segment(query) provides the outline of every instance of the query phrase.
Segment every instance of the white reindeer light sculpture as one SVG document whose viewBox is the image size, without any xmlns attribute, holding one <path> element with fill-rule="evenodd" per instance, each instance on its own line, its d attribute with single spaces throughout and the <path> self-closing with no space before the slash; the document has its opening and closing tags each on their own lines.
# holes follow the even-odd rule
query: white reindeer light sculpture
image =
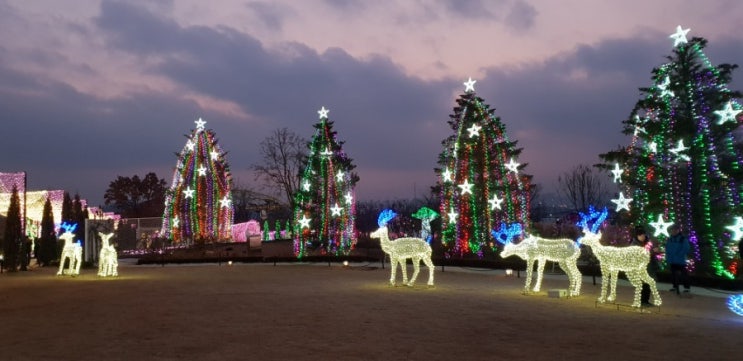
<svg viewBox="0 0 743 361">
<path fill-rule="evenodd" d="M 616 299 L 617 276 L 620 271 L 624 272 L 635 290 L 632 307 L 641 307 L 641 295 L 642 283 L 646 283 L 650 286 L 652 297 L 651 303 L 657 306 L 661 305 L 662 301 L 657 290 L 655 281 L 647 272 L 647 267 L 650 260 L 650 251 L 644 247 L 636 246 L 617 247 L 600 245 L 601 232 L 597 232 L 599 226 L 606 218 L 607 210 L 605 209 L 601 212 L 595 212 L 591 206 L 588 215 L 581 214 L 582 220 L 577 224 L 583 228 L 584 236 L 581 243 L 590 246 L 599 262 L 602 275 L 602 287 L 598 302 L 603 303 L 607 301 L 612 302 Z M 610 281 L 611 289 L 607 298 L 606 292 Z M 588 223 L 594 219 L 593 225 L 589 228 Z"/>
<path fill-rule="evenodd" d="M 74 242 L 74 232 L 78 224 L 69 225 L 64 223 L 60 226 L 66 230 L 59 238 L 64 240 L 63 248 L 60 259 L 59 269 L 57 275 L 68 274 L 74 276 L 79 275 L 82 258 L 82 246 L 78 243 Z M 69 260 L 67 269 L 64 269 L 64 265 L 67 260 Z"/>
<path fill-rule="evenodd" d="M 109 233 L 107 234 L 99 232 L 99 234 L 102 240 L 102 244 L 99 256 L 99 265 L 98 276 L 104 277 L 113 276 L 118 276 L 117 268 L 118 268 L 117 252 L 113 245 L 110 244 L 109 240 L 115 233 Z"/>
<path fill-rule="evenodd" d="M 388 232 L 387 223 L 397 215 L 391 210 L 388 209 L 381 212 L 378 218 L 378 224 L 380 228 L 370 234 L 371 238 L 379 238 L 382 250 L 390 256 L 391 264 L 391 272 L 390 283 L 393 287 L 395 283 L 397 265 L 399 264 L 401 268 L 403 277 L 403 284 L 412 287 L 419 273 L 421 260 L 425 263 L 429 270 L 428 286 L 434 286 L 434 266 L 431 258 L 432 250 L 429 244 L 424 240 L 420 238 L 399 238 L 391 241 L 388 236 Z M 414 272 L 409 282 L 407 278 L 406 265 L 407 259 L 411 259 L 414 266 Z"/>
<path fill-rule="evenodd" d="M 537 279 L 533 288 L 534 293 L 540 291 L 546 261 L 557 262 L 561 269 L 565 271 L 568 276 L 570 284 L 569 296 L 579 296 L 582 283 L 582 275 L 577 266 L 577 260 L 580 255 L 580 247 L 571 239 L 547 239 L 530 235 L 516 245 L 511 240 L 522 233 L 521 225 L 517 223 L 513 224 L 508 227 L 502 222 L 500 230 L 491 232 L 494 238 L 505 246 L 499 256 L 505 258 L 515 255 L 525 260 L 527 267 L 527 274 L 524 291 L 528 293 L 532 280 L 532 274 L 535 262 L 537 262 Z"/>
</svg>

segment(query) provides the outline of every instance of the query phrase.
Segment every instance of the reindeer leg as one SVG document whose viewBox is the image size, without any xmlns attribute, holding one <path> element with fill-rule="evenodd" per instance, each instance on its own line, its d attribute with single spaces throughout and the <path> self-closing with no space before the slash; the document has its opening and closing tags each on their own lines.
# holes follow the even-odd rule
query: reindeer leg
<svg viewBox="0 0 743 361">
<path fill-rule="evenodd" d="M 643 283 L 643 279 L 640 274 L 636 271 L 627 272 L 627 277 L 634 288 L 634 296 L 633 300 L 632 307 L 641 307 L 641 292 Z"/>
<path fill-rule="evenodd" d="M 598 300 L 600 303 L 604 303 L 606 301 L 606 297 L 607 289 L 610 279 L 609 279 L 611 275 L 608 269 L 601 267 L 601 273 L 602 277 L 601 284 L 601 292 L 599 297 Z"/>
<path fill-rule="evenodd" d="M 429 253 L 429 255 L 428 256 L 423 258 L 424 263 L 425 263 L 429 270 L 429 273 L 428 286 L 433 286 L 434 284 L 434 266 Z"/>
<path fill-rule="evenodd" d="M 401 269 L 403 277 L 403 284 L 406 285 L 408 284 L 407 269 L 407 259 L 405 258 L 403 258 L 398 261 L 401 266 Z"/>
<path fill-rule="evenodd" d="M 57 275 L 62 275 L 63 273 L 63 267 L 65 262 L 65 258 L 64 254 L 63 254 L 60 260 L 59 269 L 57 273 Z"/>
<path fill-rule="evenodd" d="M 616 299 L 616 290 L 618 275 L 618 271 L 614 270 L 615 271 L 611 271 L 611 277 L 610 275 L 611 281 L 611 288 L 610 293 L 608 297 L 608 301 L 613 303 Z"/>
<path fill-rule="evenodd" d="M 390 267 L 391 265 L 391 271 L 390 284 L 391 286 L 395 286 L 396 271 L 397 267 L 398 260 L 393 258 L 391 258 Z"/>
<path fill-rule="evenodd" d="M 652 304 L 656 306 L 660 306 L 662 303 L 662 301 L 659 294 L 657 290 L 657 286 L 655 280 L 651 277 L 649 275 L 646 270 L 643 271 L 641 275 L 643 282 L 648 284 L 651 290 L 652 298 L 653 299 Z"/>
<path fill-rule="evenodd" d="M 420 268 L 420 264 L 421 258 L 413 258 L 411 260 L 414 266 L 414 272 L 408 284 L 408 286 L 413 286 L 417 277 L 419 273 Z"/>
<path fill-rule="evenodd" d="M 533 267 L 534 267 L 534 262 L 537 260 L 527 259 L 527 273 L 525 286 L 524 291 L 525 293 L 529 293 L 531 284 Z"/>
<path fill-rule="evenodd" d="M 539 292 L 541 288 L 541 286 L 543 275 L 544 268 L 546 261 L 546 260 L 542 258 L 538 258 L 537 261 L 537 279 L 533 289 L 534 292 Z"/>
</svg>

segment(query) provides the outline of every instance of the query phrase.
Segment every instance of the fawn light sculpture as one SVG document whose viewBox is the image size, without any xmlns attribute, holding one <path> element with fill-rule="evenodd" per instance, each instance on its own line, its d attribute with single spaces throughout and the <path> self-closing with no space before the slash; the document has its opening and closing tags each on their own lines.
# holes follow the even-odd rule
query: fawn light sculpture
<svg viewBox="0 0 743 361">
<path fill-rule="evenodd" d="M 370 234 L 371 238 L 379 238 L 382 250 L 390 256 L 391 270 L 390 284 L 394 287 L 395 283 L 397 265 L 399 264 L 401 268 L 403 277 L 403 284 L 412 287 L 420 271 L 420 262 L 423 261 L 429 269 L 429 273 L 428 286 L 434 286 L 434 266 L 431 258 L 432 250 L 429 244 L 424 240 L 420 238 L 398 238 L 393 241 L 389 239 L 388 232 L 387 223 L 397 215 L 394 211 L 387 209 L 381 212 L 378 218 L 378 224 L 380 228 Z M 414 272 L 409 282 L 407 278 L 406 265 L 407 259 L 411 259 L 414 266 Z"/>
<path fill-rule="evenodd" d="M 64 241 L 64 243 L 60 259 L 59 269 L 57 275 L 68 274 L 74 276 L 79 275 L 82 258 L 82 248 L 80 244 L 74 241 L 75 234 L 73 233 L 77 226 L 77 224 L 69 225 L 63 222 L 61 226 L 66 231 L 58 237 Z M 69 260 L 67 269 L 64 269 L 64 265 L 67 260 Z"/>
<path fill-rule="evenodd" d="M 98 276 L 104 277 L 113 276 L 118 276 L 118 267 L 117 252 L 113 245 L 110 244 L 109 240 L 115 234 L 113 233 L 104 234 L 106 233 L 98 232 L 102 240 L 102 244 L 99 256 L 99 265 Z"/>
<path fill-rule="evenodd" d="M 546 261 L 557 262 L 569 277 L 570 286 L 569 293 L 570 297 L 580 295 L 582 276 L 577 266 L 577 260 L 580 255 L 580 249 L 577 243 L 569 239 L 547 239 L 530 235 L 517 244 L 513 243 L 513 239 L 522 233 L 521 225 L 517 223 L 512 224 L 508 227 L 502 222 L 500 229 L 491 231 L 494 238 L 504 246 L 500 256 L 506 258 L 515 255 L 525 260 L 527 268 L 527 276 L 523 292 L 529 292 L 532 280 L 532 274 L 535 261 L 537 265 L 537 279 L 533 288 L 534 293 L 540 291 Z"/>
<path fill-rule="evenodd" d="M 620 247 L 604 246 L 600 243 L 601 233 L 597 230 L 606 218 L 607 212 L 606 208 L 601 212 L 594 211 L 593 207 L 589 207 L 589 215 L 581 214 L 581 220 L 578 224 L 583 230 L 582 243 L 590 247 L 599 262 L 602 275 L 602 287 L 598 302 L 603 303 L 607 301 L 612 302 L 616 299 L 617 276 L 620 271 L 624 272 L 635 290 L 632 307 L 641 307 L 641 294 L 642 284 L 646 283 L 650 286 L 652 297 L 652 304 L 660 306 L 662 302 L 656 286 L 655 280 L 648 274 L 647 269 L 650 259 L 650 251 L 647 247 L 633 246 Z M 609 283 L 611 283 L 611 288 L 608 298 L 606 294 Z M 593 220 L 593 225 L 589 227 L 589 225 Z"/>
</svg>

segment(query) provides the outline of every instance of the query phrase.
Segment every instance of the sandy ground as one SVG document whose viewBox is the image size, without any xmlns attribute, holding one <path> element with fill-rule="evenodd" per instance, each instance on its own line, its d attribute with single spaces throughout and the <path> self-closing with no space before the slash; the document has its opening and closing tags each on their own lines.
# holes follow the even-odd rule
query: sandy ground
<svg viewBox="0 0 743 361">
<path fill-rule="evenodd" d="M 92 269 L 84 269 L 80 277 L 56 277 L 54 268 L 0 275 L 0 360 L 433 360 L 740 360 L 743 318 L 727 310 L 724 293 L 694 288 L 692 298 L 681 298 L 667 292 L 668 285 L 660 284 L 663 306 L 640 312 L 627 306 L 631 302 L 632 288 L 619 286 L 619 305 L 597 305 L 595 300 L 601 288 L 586 277 L 580 298 L 549 298 L 546 289 L 567 287 L 567 277 L 558 274 L 547 277 L 541 293 L 522 295 L 524 278 L 506 277 L 502 270 L 436 269 L 436 288 L 425 287 L 427 272 L 422 272 L 415 287 L 388 287 L 389 268 L 381 269 L 379 264 L 354 264 L 345 268 L 340 265 L 314 264 L 266 264 L 137 266 L 123 262 L 117 279 L 99 279 Z"/>
</svg>

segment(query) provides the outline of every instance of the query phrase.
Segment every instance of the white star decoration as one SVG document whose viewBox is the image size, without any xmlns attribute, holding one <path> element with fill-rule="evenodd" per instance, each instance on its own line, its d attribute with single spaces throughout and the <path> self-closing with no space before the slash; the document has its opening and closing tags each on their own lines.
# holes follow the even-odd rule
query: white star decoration
<svg viewBox="0 0 743 361">
<path fill-rule="evenodd" d="M 190 151 L 194 151 L 195 147 L 195 144 L 190 138 L 187 142 L 185 147 Z"/>
<path fill-rule="evenodd" d="M 177 228 L 179 227 L 179 223 L 180 221 L 178 217 L 175 217 L 173 220 L 173 228 Z"/>
<path fill-rule="evenodd" d="M 467 82 L 465 82 L 463 83 L 465 87 L 465 93 L 468 92 L 475 92 L 474 85 L 476 82 L 476 80 L 474 80 L 470 77 Z"/>
<path fill-rule="evenodd" d="M 206 171 L 207 169 L 202 165 L 197 169 L 199 176 L 204 176 L 206 175 Z"/>
<path fill-rule="evenodd" d="M 663 220 L 663 216 L 664 215 L 660 214 L 658 216 L 658 220 L 655 222 L 650 222 L 650 225 L 655 228 L 654 237 L 659 237 L 657 236 L 663 235 L 667 237 L 669 236 L 668 229 L 673 223 L 674 222 L 666 222 Z"/>
<path fill-rule="evenodd" d="M 455 213 L 453 206 L 451 209 L 450 207 L 450 212 L 448 212 L 449 223 L 454 224 L 452 223 L 456 223 L 456 218 L 457 218 L 459 214 L 456 212 Z"/>
<path fill-rule="evenodd" d="M 197 132 L 203 131 L 205 128 L 206 121 L 203 121 L 200 117 L 199 119 L 195 121 L 196 127 Z"/>
<path fill-rule="evenodd" d="M 732 106 L 732 102 L 728 102 L 723 109 L 715 111 L 713 112 L 719 116 L 718 125 L 721 125 L 729 121 L 736 122 L 736 118 L 739 113 L 743 112 L 743 110 L 733 110 Z"/>
<path fill-rule="evenodd" d="M 329 110 L 324 108 L 324 106 L 323 105 L 319 111 L 318 110 L 319 117 L 320 119 L 327 118 L 328 116 Z"/>
<path fill-rule="evenodd" d="M 341 213 L 342 209 L 337 203 L 334 205 L 335 206 L 330 208 L 332 217 L 333 216 L 341 216 Z"/>
<path fill-rule="evenodd" d="M 515 172 L 513 173 L 518 173 L 518 168 L 520 164 L 521 163 L 516 163 L 512 157 L 507 165 L 506 163 L 506 168 L 510 171 Z"/>
<path fill-rule="evenodd" d="M 463 183 L 457 186 L 461 189 L 461 195 L 468 194 L 466 193 L 472 194 L 472 187 L 475 185 L 469 183 L 468 180 L 465 180 L 464 183 Z"/>
<path fill-rule="evenodd" d="M 320 151 L 320 155 L 325 156 L 329 156 L 333 154 L 332 151 L 329 150 L 327 146 L 321 153 Z"/>
<path fill-rule="evenodd" d="M 219 156 L 219 152 L 215 151 L 217 150 L 212 150 L 214 151 L 210 152 L 211 159 L 216 161 L 217 160 Z"/>
<path fill-rule="evenodd" d="M 342 182 L 344 179 L 345 173 L 342 171 L 338 171 L 338 173 L 336 175 L 336 179 L 338 182 Z"/>
<path fill-rule="evenodd" d="M 619 193 L 619 198 L 617 199 L 612 199 L 611 202 L 615 203 L 617 206 L 616 211 L 618 212 L 623 209 L 629 211 L 629 203 L 634 199 L 630 198 L 625 198 L 622 192 Z"/>
<path fill-rule="evenodd" d="M 614 177 L 613 182 L 616 183 L 621 183 L 621 176 L 624 171 L 622 168 L 621 170 L 618 163 L 615 163 L 615 167 L 612 171 Z"/>
<path fill-rule="evenodd" d="M 742 238 L 743 236 L 743 217 L 739 216 L 735 217 L 735 224 L 728 226 L 724 227 L 732 232 L 731 236 L 731 240 L 737 240 Z"/>
<path fill-rule="evenodd" d="M 676 148 L 670 149 L 669 151 L 674 154 L 677 158 L 677 160 L 690 161 L 690 157 L 687 155 L 681 153 L 683 152 L 689 149 L 689 148 L 684 145 L 683 140 L 679 140 L 678 144 L 677 144 Z"/>
<path fill-rule="evenodd" d="M 651 153 L 657 153 L 657 143 L 655 142 L 651 142 L 648 144 L 648 148 Z"/>
<path fill-rule="evenodd" d="M 349 191 L 345 197 L 346 203 L 348 204 L 352 204 L 353 198 L 352 194 Z"/>
<path fill-rule="evenodd" d="M 666 96 L 666 95 L 670 96 L 674 96 L 675 94 L 670 90 L 668 88 L 670 85 L 670 80 L 669 76 L 666 76 L 663 82 L 658 84 L 657 86 L 661 91 L 661 96 Z"/>
<path fill-rule="evenodd" d="M 226 194 L 223 199 L 220 200 L 220 206 L 223 208 L 227 208 L 229 207 L 231 203 L 231 200 Z"/>
<path fill-rule="evenodd" d="M 186 190 L 183 191 L 185 198 L 192 198 L 194 194 L 195 191 L 190 188 L 190 186 L 189 185 L 186 189 Z"/>
<path fill-rule="evenodd" d="M 302 183 L 302 187 L 304 191 L 309 191 L 311 186 L 310 182 L 306 180 Z"/>
<path fill-rule="evenodd" d="M 684 44 L 688 42 L 686 36 L 686 35 L 690 30 L 690 28 L 683 30 L 680 25 L 677 28 L 675 33 L 668 37 L 674 40 L 674 45 L 672 46 L 676 47 L 681 44 Z"/>
<path fill-rule="evenodd" d="M 299 220 L 301 229 L 302 228 L 309 228 L 310 224 L 311 218 L 307 218 L 306 215 L 303 215 L 302 219 Z"/>
<path fill-rule="evenodd" d="M 472 138 L 478 136 L 479 136 L 479 132 L 481 128 L 482 127 L 476 124 L 474 124 L 469 128 L 467 129 L 469 133 L 469 137 Z"/>
<path fill-rule="evenodd" d="M 451 182 L 452 180 L 452 172 L 447 168 L 442 173 L 442 177 L 445 182 Z"/>
<path fill-rule="evenodd" d="M 501 204 L 504 200 L 497 197 L 497 195 L 493 195 L 493 198 L 488 200 L 488 201 L 490 205 L 490 209 L 493 210 L 497 209 L 500 210 L 501 208 Z"/>
</svg>

